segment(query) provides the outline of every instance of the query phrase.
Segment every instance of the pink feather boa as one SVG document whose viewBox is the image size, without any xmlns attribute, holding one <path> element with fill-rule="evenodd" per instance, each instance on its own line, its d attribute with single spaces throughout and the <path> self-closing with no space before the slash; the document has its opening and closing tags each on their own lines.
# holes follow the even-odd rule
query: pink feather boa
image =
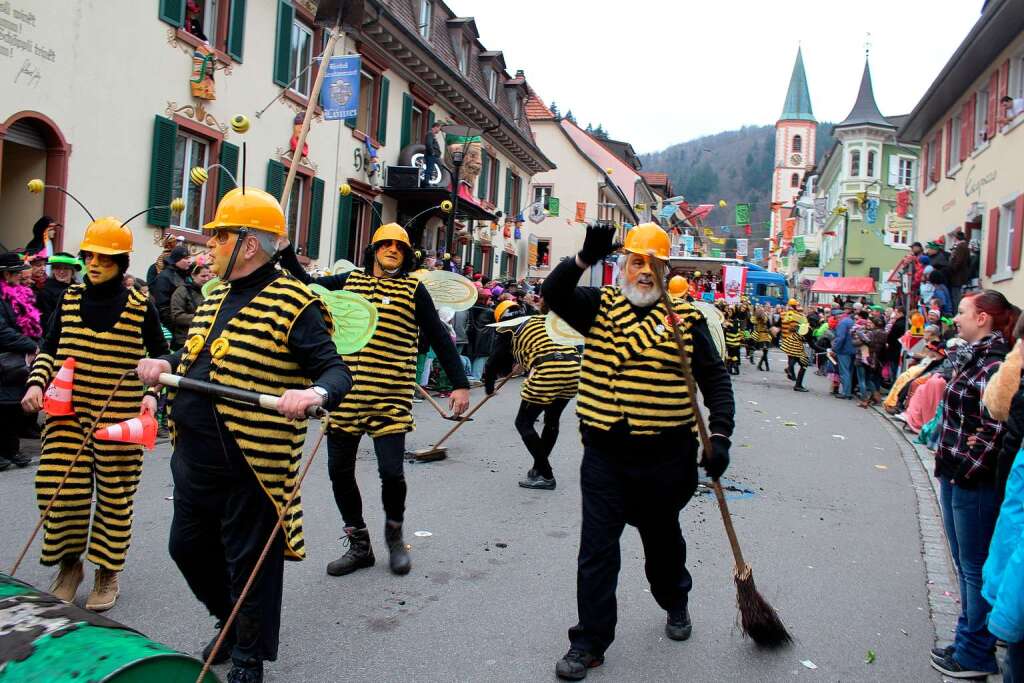
<svg viewBox="0 0 1024 683">
<path fill-rule="evenodd" d="M 30 287 L 23 285 L 11 285 L 6 282 L 0 282 L 0 297 L 11 304 L 16 316 L 16 322 L 22 333 L 33 340 L 37 340 L 42 337 L 43 332 L 40 320 L 40 313 L 35 304 L 35 295 Z"/>
</svg>

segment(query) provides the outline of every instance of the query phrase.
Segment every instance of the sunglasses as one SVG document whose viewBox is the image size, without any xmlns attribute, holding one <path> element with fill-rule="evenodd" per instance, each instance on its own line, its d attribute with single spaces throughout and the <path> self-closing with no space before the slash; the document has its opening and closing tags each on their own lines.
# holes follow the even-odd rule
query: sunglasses
<svg viewBox="0 0 1024 683">
<path fill-rule="evenodd" d="M 231 235 L 236 235 L 240 233 L 239 229 L 223 228 L 219 228 L 212 230 L 208 233 L 213 240 L 222 245 L 227 243 Z"/>
<path fill-rule="evenodd" d="M 99 265 L 105 266 L 113 263 L 113 258 L 109 255 L 85 251 L 80 251 L 80 257 L 84 263 L 89 264 L 95 261 Z"/>
</svg>

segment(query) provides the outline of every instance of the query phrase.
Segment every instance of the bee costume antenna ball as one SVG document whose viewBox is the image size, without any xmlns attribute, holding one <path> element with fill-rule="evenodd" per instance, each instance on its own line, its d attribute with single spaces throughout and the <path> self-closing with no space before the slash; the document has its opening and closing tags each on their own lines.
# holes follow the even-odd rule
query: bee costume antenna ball
<svg viewBox="0 0 1024 683">
<path fill-rule="evenodd" d="M 239 114 L 233 117 L 230 121 L 230 126 L 235 133 L 242 134 L 246 133 L 250 127 L 250 121 L 247 116 Z"/>
</svg>

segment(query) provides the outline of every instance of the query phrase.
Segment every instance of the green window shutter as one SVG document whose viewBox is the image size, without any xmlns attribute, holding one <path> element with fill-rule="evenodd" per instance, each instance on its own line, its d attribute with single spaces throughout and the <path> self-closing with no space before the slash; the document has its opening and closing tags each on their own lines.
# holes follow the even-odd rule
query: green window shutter
<svg viewBox="0 0 1024 683">
<path fill-rule="evenodd" d="M 268 163 L 266 182 L 266 191 L 272 195 L 281 203 L 286 174 L 286 170 L 283 164 L 277 160 L 271 159 Z"/>
<path fill-rule="evenodd" d="M 372 204 L 373 210 L 371 218 L 371 235 L 375 230 L 381 226 L 382 222 L 381 216 L 383 211 L 383 204 L 379 202 L 373 202 Z"/>
<path fill-rule="evenodd" d="M 381 86 L 379 100 L 379 114 L 378 125 L 376 133 L 376 139 L 382 145 L 386 144 L 387 128 L 387 117 L 390 80 L 383 76 L 381 79 Z"/>
<path fill-rule="evenodd" d="M 169 206 L 172 199 L 175 149 L 177 132 L 177 125 L 173 120 L 157 115 L 155 121 L 151 158 L 149 197 L 149 206 L 160 206 L 165 208 L 149 209 L 146 220 L 152 225 L 160 227 L 169 227 L 171 218 Z"/>
<path fill-rule="evenodd" d="M 411 143 L 411 126 L 413 99 L 408 93 L 403 93 L 402 102 L 402 118 L 400 144 L 400 149 L 403 149 Z"/>
<path fill-rule="evenodd" d="M 276 84 L 283 87 L 287 87 L 291 79 L 291 37 L 294 14 L 294 8 L 284 0 L 278 0 L 278 9 L 273 72 L 273 79 Z"/>
<path fill-rule="evenodd" d="M 490 177 L 496 181 L 492 184 L 489 177 L 488 181 L 488 200 L 497 207 L 498 203 L 498 196 L 499 188 L 497 180 L 500 178 L 501 168 L 501 163 L 499 159 L 492 157 L 491 161 L 493 167 L 491 170 Z"/>
<path fill-rule="evenodd" d="M 185 13 L 185 0 L 160 0 L 158 13 L 159 19 L 175 27 L 179 28 L 184 25 Z"/>
<path fill-rule="evenodd" d="M 428 130 L 432 128 L 436 120 L 435 114 L 432 110 L 428 109 L 427 115 L 428 119 L 428 125 L 427 123 Z"/>
<path fill-rule="evenodd" d="M 512 207 L 512 194 L 513 176 L 510 168 L 506 170 L 505 183 L 504 213 L 506 218 L 508 217 L 513 209 L 518 207 Z"/>
<path fill-rule="evenodd" d="M 478 198 L 482 201 L 487 199 L 487 195 L 489 172 L 489 156 L 485 150 L 482 154 L 482 162 L 481 171 L 479 179 Z"/>
<path fill-rule="evenodd" d="M 322 179 L 313 177 L 311 188 L 311 203 L 309 225 L 306 243 L 306 254 L 312 259 L 318 259 L 320 251 L 320 238 L 325 189 L 325 183 Z"/>
<path fill-rule="evenodd" d="M 219 169 L 219 173 L 217 189 L 217 198 L 219 202 L 228 191 L 233 189 L 234 185 L 230 177 L 224 171 L 225 168 L 230 174 L 236 178 L 238 177 L 239 146 L 226 142 L 222 142 L 219 158 L 219 162 L 224 168 Z"/>
<path fill-rule="evenodd" d="M 479 272 L 482 271 L 483 262 L 482 255 L 483 255 L 482 248 L 479 242 L 474 242 L 473 245 L 472 262 L 475 271 Z"/>
<path fill-rule="evenodd" d="M 246 4 L 246 0 L 231 0 L 229 19 L 229 25 L 227 41 L 227 51 L 230 57 L 236 61 L 241 62 L 243 53 Z"/>
<path fill-rule="evenodd" d="M 352 195 L 339 197 L 334 255 L 334 260 L 336 261 L 347 257 L 349 251 L 350 229 L 352 215 L 353 201 Z"/>
</svg>

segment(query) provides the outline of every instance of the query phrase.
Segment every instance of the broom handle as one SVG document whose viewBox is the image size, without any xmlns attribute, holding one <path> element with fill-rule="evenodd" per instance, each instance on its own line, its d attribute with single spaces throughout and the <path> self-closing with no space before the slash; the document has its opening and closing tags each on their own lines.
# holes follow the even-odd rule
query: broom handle
<svg viewBox="0 0 1024 683">
<path fill-rule="evenodd" d="M 448 419 L 448 416 L 440 404 L 430 395 L 428 391 L 421 386 L 418 382 L 414 382 L 415 386 L 420 395 L 428 401 L 437 411 L 442 418 Z"/>
<path fill-rule="evenodd" d="M 434 444 L 433 448 L 437 448 L 451 436 L 468 421 L 470 417 L 493 397 L 494 397 L 505 384 L 511 378 L 513 373 L 511 371 L 496 387 L 494 392 L 487 396 L 462 417 L 462 419 Z"/>
<path fill-rule="evenodd" d="M 237 388 L 183 377 L 169 373 L 160 373 L 158 382 L 162 385 L 209 395 L 231 399 L 251 405 L 271 410 L 276 410 L 278 405 L 279 397 L 245 390 Z M 308 408 L 307 413 L 309 417 L 322 418 L 328 414 L 326 410 L 319 406 Z"/>
<path fill-rule="evenodd" d="M 282 207 L 287 210 L 290 199 L 292 186 L 302 158 L 302 152 L 309 130 L 314 111 L 319 101 L 319 96 L 326 73 L 329 59 L 333 54 L 336 43 L 343 35 L 340 30 L 340 23 L 336 23 L 330 38 L 321 55 L 321 62 L 309 96 L 301 128 L 281 196 Z"/>
<path fill-rule="evenodd" d="M 97 426 L 105 415 L 110 403 L 127 377 L 135 374 L 135 370 L 129 370 L 121 375 L 103 405 L 95 420 L 91 425 L 76 453 L 70 462 L 64 475 L 40 516 L 28 540 L 22 549 L 10 572 L 10 577 L 14 576 L 53 506 L 59 494 L 69 478 L 82 454 L 86 445 L 90 442 Z"/>
<path fill-rule="evenodd" d="M 274 541 L 295 498 L 298 494 L 305 477 L 320 447 L 326 433 L 326 430 L 322 424 L 320 434 L 288 498 L 285 503 L 258 559 L 229 615 L 228 619 L 224 622 L 214 646 L 195 683 L 202 683 L 209 669 L 233 623 L 273 545 Z"/>
<path fill-rule="evenodd" d="M 689 355 L 675 318 L 675 311 L 667 291 L 664 286 L 664 273 L 662 264 L 652 255 L 648 255 L 648 260 L 661 284 L 661 301 L 672 317 L 670 326 L 678 349 L 680 364 L 692 402 L 700 439 L 706 458 L 713 452 L 710 436 L 697 400 L 697 387 L 692 371 Z M 734 527 L 722 487 L 717 479 L 711 479 L 712 486 L 734 557 L 736 572 L 741 575 L 745 570 L 746 565 Z"/>
</svg>

